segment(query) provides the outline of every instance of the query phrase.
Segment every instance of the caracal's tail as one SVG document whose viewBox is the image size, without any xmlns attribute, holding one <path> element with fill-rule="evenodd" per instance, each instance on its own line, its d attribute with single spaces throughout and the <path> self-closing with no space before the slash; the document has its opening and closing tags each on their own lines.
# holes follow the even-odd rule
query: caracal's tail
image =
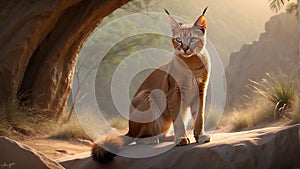
<svg viewBox="0 0 300 169">
<path fill-rule="evenodd" d="M 108 136 L 104 139 L 93 143 L 92 148 L 92 156 L 94 160 L 101 163 L 105 163 L 111 161 L 115 157 L 117 153 L 119 153 L 121 148 L 125 145 L 127 145 L 133 142 L 134 140 L 134 139 L 125 135 L 123 136 Z"/>
</svg>

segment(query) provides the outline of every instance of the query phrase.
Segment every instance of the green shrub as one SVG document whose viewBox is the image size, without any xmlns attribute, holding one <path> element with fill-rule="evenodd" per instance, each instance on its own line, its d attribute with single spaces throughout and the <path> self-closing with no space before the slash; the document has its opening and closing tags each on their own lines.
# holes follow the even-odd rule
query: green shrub
<svg viewBox="0 0 300 169">
<path fill-rule="evenodd" d="M 252 101 L 246 106 L 239 110 L 236 110 L 230 114 L 226 115 L 225 119 L 226 123 L 230 123 L 232 131 L 238 131 L 248 127 L 254 126 L 262 123 L 269 122 L 279 119 L 283 117 L 287 118 L 291 124 L 298 123 L 299 121 L 299 112 L 297 108 L 299 103 L 296 96 L 297 92 L 297 87 L 296 83 L 294 79 L 287 76 L 281 75 L 278 76 L 267 74 L 267 78 L 263 79 L 259 82 L 251 81 L 251 85 L 248 86 L 253 90 L 256 95 L 252 96 Z"/>
<path fill-rule="evenodd" d="M 282 74 L 278 76 L 267 74 L 267 78 L 264 79 L 260 82 L 251 81 L 252 84 L 250 86 L 258 95 L 262 96 L 273 103 L 274 107 L 274 119 L 276 120 L 282 117 L 287 109 L 292 109 L 293 102 L 294 102 L 296 97 L 297 91 L 296 82 L 295 84 L 294 78 L 292 78 L 282 75 Z"/>
</svg>

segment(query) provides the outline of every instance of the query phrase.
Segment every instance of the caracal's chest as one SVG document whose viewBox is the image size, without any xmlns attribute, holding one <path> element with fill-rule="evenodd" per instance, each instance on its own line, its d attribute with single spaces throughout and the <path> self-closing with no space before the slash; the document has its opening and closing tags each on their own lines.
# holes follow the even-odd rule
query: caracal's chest
<svg viewBox="0 0 300 169">
<path fill-rule="evenodd" d="M 199 88 L 206 86 L 207 81 L 208 82 L 210 67 L 209 59 L 208 55 L 196 56 L 198 55 L 194 55 L 188 58 L 179 57 L 175 57 L 171 60 L 169 64 L 170 64 L 169 74 L 175 79 L 176 83 L 175 85 L 179 87 L 181 91 L 180 92 L 184 94 L 187 98 L 187 96 L 191 96 L 198 93 Z"/>
</svg>

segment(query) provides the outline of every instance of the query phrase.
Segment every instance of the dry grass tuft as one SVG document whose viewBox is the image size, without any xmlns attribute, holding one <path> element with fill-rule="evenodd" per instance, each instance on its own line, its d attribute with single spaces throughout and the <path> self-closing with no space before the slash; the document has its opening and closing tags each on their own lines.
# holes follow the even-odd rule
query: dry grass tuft
<svg viewBox="0 0 300 169">
<path fill-rule="evenodd" d="M 273 120 L 273 107 L 269 105 L 271 104 L 268 102 L 263 100 L 259 100 L 257 101 L 246 108 L 239 110 L 234 111 L 224 117 L 225 122 L 223 122 L 231 125 L 231 130 L 234 131 L 239 131 L 245 128 L 258 125 L 265 122 L 269 122 Z"/>
<path fill-rule="evenodd" d="M 287 76 L 282 75 L 278 76 L 267 74 L 267 78 L 264 79 L 260 82 L 251 81 L 251 85 L 249 87 L 253 90 L 255 94 L 252 101 L 246 106 L 243 109 L 237 110 L 227 115 L 223 120 L 231 125 L 232 131 L 238 131 L 248 127 L 256 126 L 256 125 L 264 123 L 283 119 L 288 120 L 290 124 L 299 123 L 299 112 L 297 109 L 299 103 L 296 96 L 297 92 L 296 93 L 297 86 L 294 80 L 294 78 L 290 78 Z"/>
<path fill-rule="evenodd" d="M 120 117 L 114 117 L 109 120 L 108 121 L 109 125 L 113 128 L 115 128 L 119 130 L 123 130 L 128 128 L 128 120 L 124 118 Z"/>
<path fill-rule="evenodd" d="M 285 117 L 290 120 L 290 124 L 296 124 L 300 122 L 300 110 L 296 109 L 299 107 L 299 100 L 297 99 L 296 98 L 292 105 L 292 108 L 288 109 L 284 116 Z"/>
<path fill-rule="evenodd" d="M 269 74 L 266 74 L 267 78 L 263 79 L 259 82 L 253 81 L 251 81 L 251 85 L 249 87 L 253 89 L 253 90 L 258 96 L 262 96 L 263 97 L 274 104 L 274 118 L 275 120 L 279 119 L 283 117 L 286 111 L 293 109 L 293 105 L 295 102 L 297 91 L 297 86 L 295 80 L 294 82 L 294 78 L 281 74 L 278 76 L 273 75 Z"/>
<path fill-rule="evenodd" d="M 30 137 L 35 136 L 42 136 L 46 137 L 48 136 L 52 137 L 65 138 L 82 138 L 89 139 L 89 138 L 84 131 L 77 120 L 75 116 L 71 118 L 68 122 L 65 121 L 66 117 L 64 116 L 58 121 L 47 118 L 42 115 L 41 111 L 35 108 L 29 107 L 22 105 L 18 99 L 8 101 L 4 104 L 0 105 L 0 135 L 7 136 L 7 137 L 16 138 L 30 136 Z"/>
<path fill-rule="evenodd" d="M 84 130 L 78 121 L 76 117 L 71 117 L 69 121 L 65 123 L 60 123 L 62 124 L 57 125 L 56 130 L 54 130 L 50 136 L 50 137 L 59 138 L 80 138 L 89 140 L 90 139 L 89 137 Z"/>
<path fill-rule="evenodd" d="M 34 135 L 42 133 L 41 128 L 41 126 L 47 119 L 39 113 L 37 109 L 20 104 L 19 100 L 15 99 L 16 100 L 11 100 L 1 105 L 0 106 L 0 135 L 6 136 L 23 135 Z"/>
</svg>

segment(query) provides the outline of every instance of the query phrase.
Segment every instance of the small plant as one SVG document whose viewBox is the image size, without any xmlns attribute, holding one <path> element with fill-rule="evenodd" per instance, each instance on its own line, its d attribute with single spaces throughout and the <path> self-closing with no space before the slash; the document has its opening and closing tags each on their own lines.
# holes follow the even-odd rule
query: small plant
<svg viewBox="0 0 300 169">
<path fill-rule="evenodd" d="M 272 121 L 273 117 L 273 109 L 274 108 L 270 107 L 270 102 L 262 98 L 256 98 L 252 103 L 247 106 L 249 107 L 244 107 L 243 109 L 237 110 L 228 114 L 222 119 L 222 123 L 225 124 L 230 124 L 231 130 L 232 131 L 239 131 L 248 127 L 256 126 L 257 125 L 263 123 Z"/>
<path fill-rule="evenodd" d="M 127 129 L 128 125 L 128 120 L 124 118 L 120 117 L 114 117 L 112 118 L 108 121 L 108 122 L 110 126 L 119 130 L 122 130 Z"/>
<path fill-rule="evenodd" d="M 300 110 L 298 110 L 299 104 L 300 104 L 298 99 L 296 96 L 296 99 L 293 104 L 292 106 L 293 108 L 286 112 L 285 116 L 290 120 L 290 124 L 296 124 L 300 122 Z"/>
<path fill-rule="evenodd" d="M 66 111 L 62 113 L 62 115 L 59 120 L 54 122 L 51 130 L 49 136 L 53 138 L 65 138 L 69 139 L 74 138 L 79 138 L 88 140 L 90 139 L 81 125 L 75 113 L 69 114 L 70 112 L 68 111 Z"/>
<path fill-rule="evenodd" d="M 45 117 L 41 116 L 34 108 L 23 105 L 21 103 L 18 99 L 12 99 L 7 102 L 0 105 L 0 135 L 8 136 L 19 135 L 32 135 L 38 133 L 40 128 L 40 124 L 45 121 Z"/>
<path fill-rule="evenodd" d="M 264 123 L 268 123 L 274 120 L 279 119 L 283 117 L 291 124 L 299 122 L 299 112 L 296 108 L 298 103 L 296 95 L 297 93 L 296 89 L 296 84 L 294 78 L 290 78 L 286 76 L 282 75 L 277 76 L 273 75 L 267 74 L 267 78 L 263 79 L 259 82 L 251 81 L 251 85 L 248 86 L 253 90 L 256 95 L 248 98 L 252 99 L 250 103 L 246 106 L 229 114 L 227 114 L 224 121 L 231 124 L 231 131 L 238 131 L 248 127 L 255 126 Z"/>
<path fill-rule="evenodd" d="M 67 123 L 60 125 L 60 126 L 52 135 L 51 133 L 51 137 L 58 138 L 80 138 L 89 140 L 89 138 L 83 129 L 80 124 L 77 120 L 70 119 Z"/>
<path fill-rule="evenodd" d="M 79 124 L 76 118 L 72 118 L 69 123 L 59 125 L 59 121 L 52 120 L 44 116 L 39 109 L 23 105 L 20 101 L 20 99 L 12 99 L 7 102 L 0 105 L 0 135 L 16 138 L 20 137 L 29 136 L 35 136 L 40 135 L 47 136 L 50 134 L 51 136 L 69 138 L 77 137 L 84 138 L 88 138 L 87 136 Z"/>
<path fill-rule="evenodd" d="M 232 123 L 232 129 L 230 130 L 235 131 L 239 131 L 245 128 L 250 126 L 252 122 L 252 118 L 248 116 L 250 115 L 248 114 L 241 114 L 241 112 L 237 112 L 239 113 L 234 113 L 232 117 L 233 118 Z"/>
<path fill-rule="evenodd" d="M 274 109 L 274 119 L 276 120 L 281 118 L 284 114 L 287 109 L 291 108 L 294 100 L 295 100 L 296 96 L 296 88 L 297 90 L 294 80 L 294 78 L 290 78 L 283 75 L 277 76 L 277 77 L 273 75 L 273 76 L 267 73 L 267 78 L 263 79 L 262 80 L 261 82 L 251 81 L 252 85 L 251 86 L 256 93 L 264 97 L 268 100 L 274 103 L 275 108 Z"/>
</svg>

